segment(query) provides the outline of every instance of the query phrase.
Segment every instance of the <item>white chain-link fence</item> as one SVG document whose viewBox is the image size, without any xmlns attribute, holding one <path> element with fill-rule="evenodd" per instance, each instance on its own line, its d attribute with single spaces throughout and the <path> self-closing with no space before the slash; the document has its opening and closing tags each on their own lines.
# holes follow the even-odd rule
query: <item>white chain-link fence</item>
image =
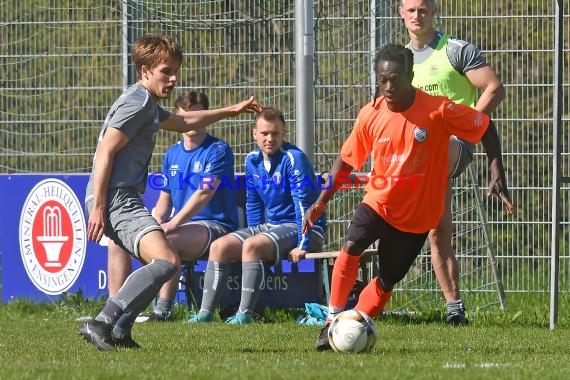
<svg viewBox="0 0 570 380">
<path fill-rule="evenodd" d="M 108 108 L 133 76 L 124 77 L 123 31 L 133 38 L 145 32 L 160 30 L 175 37 L 186 51 L 177 89 L 197 88 L 207 92 L 212 107 L 222 107 L 253 94 L 265 104 L 278 106 L 286 112 L 290 141 L 295 141 L 295 92 L 294 1 L 229 0 L 203 1 L 139 0 L 94 2 L 87 0 L 6 0 L 0 9 L 0 173 L 40 172 L 89 172 L 99 130 Z M 493 115 L 501 136 L 509 183 L 518 210 L 515 216 L 507 217 L 496 200 L 484 203 L 505 291 L 548 291 L 553 149 L 554 10 L 556 2 L 543 0 L 500 2 L 492 0 L 439 0 L 439 21 L 443 30 L 480 47 L 505 84 L 507 97 Z M 315 71 L 315 169 L 319 172 L 328 168 L 350 130 L 358 109 L 371 98 L 370 69 L 372 27 L 376 27 L 376 42 L 407 42 L 397 11 L 398 1 L 377 1 L 377 16 L 373 23 L 369 1 L 314 1 Z M 251 116 L 222 121 L 211 127 L 211 132 L 231 143 L 236 157 L 236 171 L 242 171 L 244 155 L 255 147 L 250 136 Z M 455 242 L 458 253 L 470 259 L 462 263 L 464 272 L 477 265 L 480 235 L 476 215 L 456 213 L 455 217 L 462 225 Z M 329 248 L 338 247 L 351 213 L 362 194 L 358 191 L 340 195 L 330 207 Z M 570 152 L 569 113 L 569 68 L 570 16 L 564 16 L 563 137 L 564 152 Z M 568 191 L 563 190 L 561 264 L 561 289 L 567 289 L 570 266 L 568 247 Z M 159 138 L 152 165 L 153 170 L 159 170 L 162 153 L 179 137 L 163 133 Z M 463 178 L 457 184 L 456 208 L 464 211 L 474 200 Z M 488 177 L 484 153 L 479 148 L 475 162 L 483 197 Z M 564 175 L 570 174 L 569 155 L 564 155 Z"/>
</svg>

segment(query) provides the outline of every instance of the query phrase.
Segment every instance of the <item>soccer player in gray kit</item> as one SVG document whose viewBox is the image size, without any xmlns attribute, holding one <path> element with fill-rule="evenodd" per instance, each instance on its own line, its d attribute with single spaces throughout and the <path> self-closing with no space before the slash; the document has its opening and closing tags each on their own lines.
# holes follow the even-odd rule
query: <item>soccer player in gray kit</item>
<svg viewBox="0 0 570 380">
<path fill-rule="evenodd" d="M 88 240 L 99 241 L 104 234 L 145 265 L 132 273 L 114 296 L 110 298 L 94 320 L 85 322 L 79 329 L 81 335 L 100 350 L 112 351 L 119 347 L 136 348 L 140 347 L 129 334 L 122 335 L 115 333 L 114 326 L 123 315 L 136 316 L 147 307 L 161 287 L 180 267 L 179 259 L 168 242 L 161 227 L 148 211 L 140 197 L 146 188 L 148 169 L 159 128 L 181 133 L 208 125 L 224 118 L 238 115 L 245 112 L 257 112 L 262 108 L 253 97 L 228 107 L 210 110 L 173 113 L 166 111 L 157 104 L 157 100 L 170 98 L 177 81 L 178 71 L 182 61 L 182 48 L 169 37 L 159 33 L 144 35 L 133 44 L 132 57 L 137 73 L 138 81 L 124 92 L 110 108 L 99 136 L 90 179 L 87 186 L 85 203 L 88 216 Z"/>
</svg>

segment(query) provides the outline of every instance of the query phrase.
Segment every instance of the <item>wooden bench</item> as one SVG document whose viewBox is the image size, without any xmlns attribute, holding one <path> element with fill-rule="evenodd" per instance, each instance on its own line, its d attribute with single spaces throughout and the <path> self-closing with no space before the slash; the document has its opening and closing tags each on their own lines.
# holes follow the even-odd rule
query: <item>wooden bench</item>
<svg viewBox="0 0 570 380">
<path fill-rule="evenodd" d="M 334 261 L 340 253 L 340 251 L 329 251 L 327 252 L 320 252 L 308 253 L 305 255 L 305 259 L 310 259 L 319 260 L 321 268 L 323 289 L 324 289 L 327 305 L 330 297 L 330 282 L 332 273 L 330 269 L 334 263 Z M 375 265 L 375 261 L 377 250 L 376 248 L 372 249 L 367 249 L 360 255 L 360 267 L 362 280 L 368 282 L 377 274 L 377 269 Z"/>
</svg>

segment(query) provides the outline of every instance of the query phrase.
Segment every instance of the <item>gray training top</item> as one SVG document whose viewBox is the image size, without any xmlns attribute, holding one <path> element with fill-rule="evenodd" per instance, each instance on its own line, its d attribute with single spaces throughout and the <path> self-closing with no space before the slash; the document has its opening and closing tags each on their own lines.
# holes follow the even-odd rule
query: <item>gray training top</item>
<svg viewBox="0 0 570 380">
<path fill-rule="evenodd" d="M 136 83 L 127 89 L 115 102 L 111 107 L 108 113 L 98 139 L 100 145 L 107 128 L 117 128 L 128 137 L 129 141 L 121 150 L 117 152 L 114 158 L 108 189 L 117 188 L 129 188 L 140 194 L 145 193 L 148 173 L 148 168 L 156 141 L 160 123 L 168 118 L 170 113 L 159 106 L 142 84 Z M 92 188 L 93 172 L 92 170 L 86 192 L 86 199 L 92 195 Z M 95 167 L 95 157 L 93 165 Z"/>
<path fill-rule="evenodd" d="M 447 48 L 447 56 L 453 68 L 463 75 L 470 70 L 488 66 L 480 50 L 472 44 L 466 41 L 457 39 L 453 37 L 449 37 Z M 414 48 L 411 43 L 407 46 L 412 50 L 414 58 L 414 64 L 420 64 L 430 57 L 434 50 L 437 46 L 442 36 L 442 32 L 436 32 L 436 35 L 429 45 L 421 49 Z"/>
</svg>

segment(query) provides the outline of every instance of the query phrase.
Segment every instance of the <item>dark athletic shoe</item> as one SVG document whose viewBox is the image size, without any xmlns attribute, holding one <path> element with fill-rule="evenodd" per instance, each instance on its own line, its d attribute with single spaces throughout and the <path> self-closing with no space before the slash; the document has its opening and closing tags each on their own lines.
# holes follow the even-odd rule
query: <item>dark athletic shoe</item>
<svg viewBox="0 0 570 380">
<path fill-rule="evenodd" d="M 120 338 L 112 337 L 113 341 L 115 347 L 121 348 L 136 349 L 140 349 L 141 347 L 137 342 L 133 340 L 131 336 L 129 336 L 131 335 Z"/>
<path fill-rule="evenodd" d="M 464 326 L 468 325 L 469 322 L 465 315 L 464 311 L 462 310 L 458 310 L 460 311 L 451 311 L 447 313 L 445 321 L 446 324 L 457 326 Z"/>
<path fill-rule="evenodd" d="M 96 320 L 91 320 L 93 321 L 88 321 L 81 325 L 79 329 L 80 335 L 92 344 L 98 349 L 102 351 L 112 351 L 116 350 L 114 344 L 111 334 L 112 332 L 113 326 Z"/>
<path fill-rule="evenodd" d="M 332 350 L 332 348 L 330 345 L 328 337 L 328 331 L 330 326 L 330 322 L 329 324 L 327 324 L 322 328 L 318 339 L 317 338 L 316 347 L 317 351 L 321 351 Z"/>
</svg>

